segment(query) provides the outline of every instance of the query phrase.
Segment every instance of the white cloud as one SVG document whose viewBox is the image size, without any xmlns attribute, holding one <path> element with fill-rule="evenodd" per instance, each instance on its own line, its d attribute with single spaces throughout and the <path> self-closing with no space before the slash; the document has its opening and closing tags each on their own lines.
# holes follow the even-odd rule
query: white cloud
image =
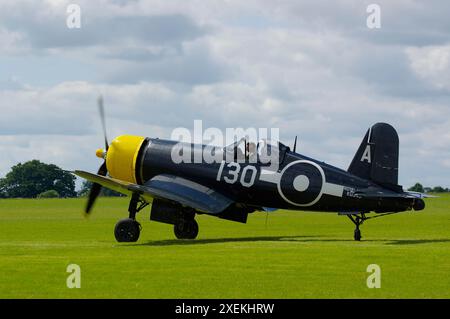
<svg viewBox="0 0 450 319">
<path fill-rule="evenodd" d="M 450 90 L 450 45 L 419 47 L 409 47 L 405 49 L 408 56 L 412 68 L 419 76 L 439 89 L 446 89 Z"/>
<path fill-rule="evenodd" d="M 0 54 L 12 55 L 13 54 L 19 54 L 27 50 L 26 46 L 24 43 L 23 34 L 19 32 L 7 30 L 0 27 L 0 43 L 2 44 L 0 48 Z"/>
</svg>

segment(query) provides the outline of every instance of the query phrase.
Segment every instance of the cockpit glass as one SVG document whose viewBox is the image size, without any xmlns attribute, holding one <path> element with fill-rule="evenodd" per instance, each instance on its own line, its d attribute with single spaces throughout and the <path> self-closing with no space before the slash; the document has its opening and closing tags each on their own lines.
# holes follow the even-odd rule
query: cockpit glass
<svg viewBox="0 0 450 319">
<path fill-rule="evenodd" d="M 240 140 L 233 143 L 225 147 L 225 153 L 233 156 L 234 160 L 244 161 L 248 161 L 253 158 L 255 158 L 255 163 L 256 161 L 257 149 L 257 143 L 250 141 L 246 140 L 245 138 L 241 138 Z"/>
<path fill-rule="evenodd" d="M 283 158 L 285 153 L 288 148 L 283 144 L 277 141 L 272 140 L 268 139 L 262 139 L 256 143 L 243 138 L 225 147 L 225 152 L 236 161 L 241 161 L 258 162 L 262 164 L 279 163 Z"/>
</svg>

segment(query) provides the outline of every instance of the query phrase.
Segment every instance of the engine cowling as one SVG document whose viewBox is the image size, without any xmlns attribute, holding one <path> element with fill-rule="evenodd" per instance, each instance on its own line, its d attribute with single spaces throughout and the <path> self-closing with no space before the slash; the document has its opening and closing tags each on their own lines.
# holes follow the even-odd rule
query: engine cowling
<svg viewBox="0 0 450 319">
<path fill-rule="evenodd" d="M 136 172 L 137 158 L 140 150 L 146 138 L 139 136 L 123 135 L 115 138 L 111 143 L 106 155 L 106 163 L 109 175 L 113 178 L 133 183 L 137 183 Z"/>
</svg>

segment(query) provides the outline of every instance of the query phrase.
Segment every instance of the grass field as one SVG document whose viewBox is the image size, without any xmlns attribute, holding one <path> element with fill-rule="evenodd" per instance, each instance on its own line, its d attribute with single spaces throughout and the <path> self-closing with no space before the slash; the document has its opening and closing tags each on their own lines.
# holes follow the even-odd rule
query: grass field
<svg viewBox="0 0 450 319">
<path fill-rule="evenodd" d="M 323 213 L 283 212 L 271 213 L 266 224 L 266 213 L 251 214 L 246 225 L 204 216 L 197 217 L 200 227 L 199 238 L 194 241 L 175 241 L 171 226 L 148 221 L 149 215 L 147 209 L 137 216 L 143 227 L 139 242 L 132 244 L 117 244 L 112 233 L 116 221 L 127 216 L 127 200 L 123 198 L 100 198 L 92 216 L 86 221 L 81 213 L 85 203 L 83 199 L 37 200 L 0 200 L 0 298 L 450 298 L 450 194 L 444 194 L 439 198 L 427 200 L 427 209 L 421 212 L 409 212 L 367 221 L 362 227 L 363 242 L 353 242 L 353 225 L 346 217 Z M 66 266 L 73 263 L 81 266 L 81 289 L 66 288 Z M 381 268 L 381 289 L 369 289 L 366 285 L 367 274 L 366 269 L 369 264 L 378 264 Z"/>
</svg>

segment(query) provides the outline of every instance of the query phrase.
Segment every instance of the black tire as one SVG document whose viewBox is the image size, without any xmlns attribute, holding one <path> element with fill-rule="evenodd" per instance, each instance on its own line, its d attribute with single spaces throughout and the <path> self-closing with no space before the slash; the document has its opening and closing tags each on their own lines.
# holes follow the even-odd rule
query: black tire
<svg viewBox="0 0 450 319">
<path fill-rule="evenodd" d="M 192 220 L 184 221 L 180 221 L 180 222 L 174 225 L 174 230 L 175 236 L 179 239 L 194 239 L 197 237 L 199 230 L 198 223 L 194 219 Z"/>
<path fill-rule="evenodd" d="M 354 240 L 356 241 L 360 241 L 362 237 L 361 234 L 360 230 L 359 229 L 355 229 L 354 234 Z"/>
<path fill-rule="evenodd" d="M 417 211 L 423 210 L 425 207 L 425 202 L 421 199 L 419 198 L 414 200 L 413 209 Z"/>
<path fill-rule="evenodd" d="M 116 224 L 114 232 L 115 237 L 118 242 L 136 242 L 138 239 L 140 234 L 140 230 L 141 226 L 140 225 L 137 221 L 130 218 L 125 219 L 121 220 Z"/>
</svg>

